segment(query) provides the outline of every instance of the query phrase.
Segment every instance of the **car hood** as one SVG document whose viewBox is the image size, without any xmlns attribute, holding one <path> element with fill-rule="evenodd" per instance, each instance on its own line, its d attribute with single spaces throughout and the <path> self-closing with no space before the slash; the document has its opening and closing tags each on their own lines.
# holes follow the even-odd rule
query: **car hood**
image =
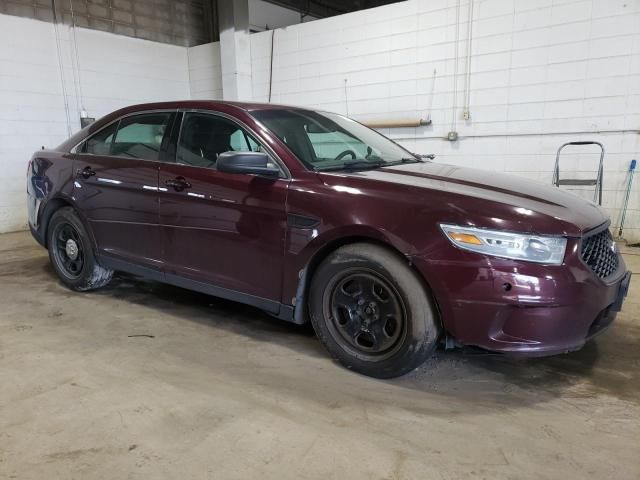
<svg viewBox="0 0 640 480">
<path fill-rule="evenodd" d="M 460 215 L 469 223 L 476 223 L 473 212 L 492 219 L 485 227 L 490 227 L 494 225 L 511 226 L 528 232 L 573 235 L 577 236 L 609 220 L 596 204 L 575 195 L 562 191 L 558 188 L 512 175 L 477 169 L 430 162 L 423 162 L 369 170 L 344 173 L 346 176 L 386 182 L 406 186 L 443 192 L 450 203 L 451 195 L 460 199 L 449 207 L 472 215 Z M 479 201 L 465 202 L 460 196 Z"/>
</svg>

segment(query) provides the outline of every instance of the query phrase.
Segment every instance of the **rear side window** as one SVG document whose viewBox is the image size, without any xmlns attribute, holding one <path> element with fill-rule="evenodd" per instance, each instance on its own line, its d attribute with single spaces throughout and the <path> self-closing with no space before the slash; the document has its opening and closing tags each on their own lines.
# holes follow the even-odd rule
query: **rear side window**
<svg viewBox="0 0 640 480">
<path fill-rule="evenodd" d="M 166 135 L 168 135 L 168 129 L 171 113 L 154 113 L 130 116 L 121 120 L 114 140 L 111 147 L 111 155 L 122 156 L 150 160 L 158 160 L 162 143 Z"/>
<path fill-rule="evenodd" d="M 97 155 L 110 155 L 111 148 L 118 123 L 116 122 L 105 128 L 87 140 L 82 148 L 82 152 Z"/>
<path fill-rule="evenodd" d="M 82 152 L 97 155 L 115 155 L 150 160 L 158 160 L 162 144 L 166 136 L 171 116 L 169 112 L 163 113 L 143 114 L 126 117 L 119 122 L 115 122 L 89 138 L 83 145 Z"/>
</svg>

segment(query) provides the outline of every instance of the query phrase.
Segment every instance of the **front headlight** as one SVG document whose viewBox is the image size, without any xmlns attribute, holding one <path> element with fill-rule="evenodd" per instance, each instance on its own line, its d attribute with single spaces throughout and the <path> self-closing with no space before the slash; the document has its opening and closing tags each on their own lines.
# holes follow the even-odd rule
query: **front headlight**
<svg viewBox="0 0 640 480">
<path fill-rule="evenodd" d="M 479 253 L 493 256 L 539 263 L 558 265 L 563 262 L 567 240 L 563 237 L 540 236 L 499 231 L 445 224 L 439 225 L 449 240 L 455 245 L 463 249 Z"/>
</svg>

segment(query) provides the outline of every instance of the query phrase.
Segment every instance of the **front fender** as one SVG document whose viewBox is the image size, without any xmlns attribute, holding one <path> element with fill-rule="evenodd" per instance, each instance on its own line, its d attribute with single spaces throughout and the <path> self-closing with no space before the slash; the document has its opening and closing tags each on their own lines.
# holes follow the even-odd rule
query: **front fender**
<svg viewBox="0 0 640 480">
<path fill-rule="evenodd" d="M 310 280 L 317 265 L 333 251 L 343 245 L 360 242 L 370 242 L 384 245 L 407 257 L 411 254 L 410 247 L 390 232 L 367 225 L 351 225 L 334 228 L 321 233 L 316 229 L 302 229 L 291 232 L 289 246 L 288 258 L 290 259 L 287 266 L 283 291 L 283 303 L 293 305 L 294 309 L 294 322 L 298 324 L 306 323 L 307 306 L 306 301 L 306 294 Z"/>
</svg>

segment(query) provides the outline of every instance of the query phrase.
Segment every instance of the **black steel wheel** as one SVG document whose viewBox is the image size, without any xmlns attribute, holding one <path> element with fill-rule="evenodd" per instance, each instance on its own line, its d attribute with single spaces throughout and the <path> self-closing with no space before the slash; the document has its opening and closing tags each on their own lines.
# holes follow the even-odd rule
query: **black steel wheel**
<svg viewBox="0 0 640 480">
<path fill-rule="evenodd" d="M 82 222 L 72 207 L 63 207 L 55 212 L 50 219 L 47 230 L 47 246 L 51 263 L 54 269 L 63 283 L 73 290 L 82 291 L 95 289 L 108 284 L 114 272 L 99 265 L 95 257 L 92 242 Z"/>
<path fill-rule="evenodd" d="M 403 301 L 396 289 L 384 277 L 369 269 L 347 269 L 342 275 L 336 276 L 325 291 L 324 306 L 324 315 L 330 319 L 330 331 L 335 340 L 346 349 L 354 349 L 362 356 L 374 360 L 392 355 L 402 343 L 406 330 L 406 313 Z"/>
<path fill-rule="evenodd" d="M 424 284 L 403 258 L 386 248 L 376 245 L 359 243 L 341 247 L 329 255 L 318 267 L 313 276 L 308 295 L 308 305 L 311 322 L 316 333 L 332 356 L 348 368 L 363 374 L 379 378 L 388 378 L 400 376 L 412 370 L 424 362 L 436 346 L 440 331 L 434 305 Z"/>
<path fill-rule="evenodd" d="M 56 224 L 52 236 L 53 244 L 49 247 L 53 249 L 54 257 L 61 271 L 67 276 L 72 279 L 76 279 L 81 275 L 83 268 L 85 255 L 82 240 L 79 233 L 71 223 L 67 221 L 63 221 Z"/>
</svg>

